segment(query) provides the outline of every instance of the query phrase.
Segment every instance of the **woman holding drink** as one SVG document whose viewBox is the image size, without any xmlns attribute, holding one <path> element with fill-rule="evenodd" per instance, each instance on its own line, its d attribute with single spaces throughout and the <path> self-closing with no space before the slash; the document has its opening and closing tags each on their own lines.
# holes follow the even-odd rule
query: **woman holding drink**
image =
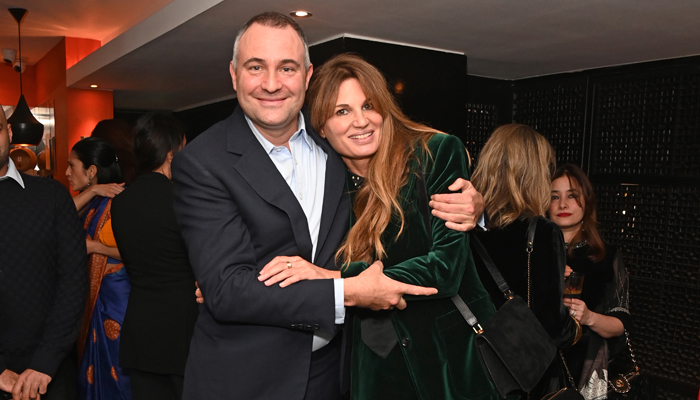
<svg viewBox="0 0 700 400">
<path fill-rule="evenodd" d="M 608 360 L 617 353 L 617 349 L 627 351 L 624 333 L 630 322 L 628 302 L 628 278 L 620 251 L 603 242 L 597 228 L 595 197 L 592 185 L 583 171 L 573 164 L 566 164 L 559 167 L 553 176 L 549 216 L 562 230 L 567 247 L 567 263 L 565 275 L 569 278 L 568 286 L 575 286 L 573 280 L 578 279 L 577 275 L 585 275 L 578 295 L 572 291 L 568 296 L 565 289 L 564 304 L 570 309 L 570 313 L 584 326 L 584 334 L 580 342 L 565 352 L 567 362 L 578 388 L 586 399 L 595 399 L 607 393 L 607 378 Z"/>
</svg>

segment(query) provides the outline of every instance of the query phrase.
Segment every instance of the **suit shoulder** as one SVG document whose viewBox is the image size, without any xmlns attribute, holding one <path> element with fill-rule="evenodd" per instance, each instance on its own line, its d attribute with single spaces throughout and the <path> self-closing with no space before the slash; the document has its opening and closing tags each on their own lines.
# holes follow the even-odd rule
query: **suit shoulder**
<svg viewBox="0 0 700 400">
<path fill-rule="evenodd" d="M 200 134 L 183 148 L 179 153 L 190 155 L 199 154 L 202 152 L 211 152 L 212 148 L 225 148 L 226 133 L 229 122 L 229 118 L 216 123 Z"/>
</svg>

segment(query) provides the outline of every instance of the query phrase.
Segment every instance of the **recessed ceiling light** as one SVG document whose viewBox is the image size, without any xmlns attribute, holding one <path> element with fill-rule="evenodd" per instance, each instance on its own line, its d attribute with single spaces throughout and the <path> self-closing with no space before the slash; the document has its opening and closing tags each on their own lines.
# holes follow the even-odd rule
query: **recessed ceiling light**
<svg viewBox="0 0 700 400">
<path fill-rule="evenodd" d="M 290 16 L 302 18 L 311 17 L 312 15 L 311 13 L 304 11 L 296 11 L 289 14 L 292 15 Z"/>
<path fill-rule="evenodd" d="M 93 84 L 89 86 L 92 88 L 96 88 L 99 86 L 95 84 Z"/>
</svg>

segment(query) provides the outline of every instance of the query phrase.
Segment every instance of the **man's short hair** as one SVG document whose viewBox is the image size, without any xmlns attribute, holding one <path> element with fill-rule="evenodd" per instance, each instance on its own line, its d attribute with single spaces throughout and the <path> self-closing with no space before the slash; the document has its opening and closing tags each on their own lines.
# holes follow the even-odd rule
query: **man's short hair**
<svg viewBox="0 0 700 400">
<path fill-rule="evenodd" d="M 253 17 L 239 30 L 234 42 L 233 51 L 233 58 L 232 60 L 234 71 L 237 71 L 237 58 L 239 50 L 239 43 L 241 38 L 250 26 L 256 23 L 268 27 L 282 29 L 291 26 L 297 33 L 304 46 L 304 56 L 305 70 L 308 70 L 311 63 L 310 58 L 307 39 L 303 31 L 296 21 L 295 21 L 290 17 L 277 12 L 264 12 Z"/>
</svg>

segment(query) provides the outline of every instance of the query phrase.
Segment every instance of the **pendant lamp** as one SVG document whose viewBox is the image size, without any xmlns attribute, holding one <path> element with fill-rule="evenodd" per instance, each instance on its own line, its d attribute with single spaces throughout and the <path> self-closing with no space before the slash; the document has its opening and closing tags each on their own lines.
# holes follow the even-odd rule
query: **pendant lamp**
<svg viewBox="0 0 700 400">
<path fill-rule="evenodd" d="M 39 144 L 43 137 L 44 127 L 32 114 L 23 95 L 22 78 L 22 73 L 20 72 L 20 97 L 13 113 L 7 121 L 12 129 L 12 145 L 22 145 L 35 146 Z M 9 11 L 17 22 L 18 26 L 19 50 L 20 70 L 21 71 L 21 63 L 23 62 L 21 48 L 21 36 L 20 25 L 27 12 L 27 9 L 17 8 L 8 8 Z"/>
</svg>

